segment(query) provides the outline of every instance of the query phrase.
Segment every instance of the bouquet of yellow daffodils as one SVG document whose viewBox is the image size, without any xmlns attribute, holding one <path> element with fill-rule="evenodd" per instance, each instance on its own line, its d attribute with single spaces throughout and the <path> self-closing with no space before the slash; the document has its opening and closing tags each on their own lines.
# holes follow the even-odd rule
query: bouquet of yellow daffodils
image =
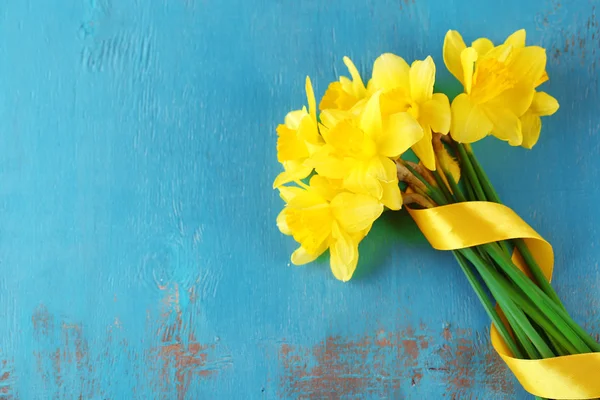
<svg viewBox="0 0 600 400">
<path fill-rule="evenodd" d="M 526 31 L 520 30 L 509 36 L 504 43 L 496 45 L 486 38 L 479 38 L 467 46 L 458 32 L 449 30 L 444 40 L 443 59 L 446 67 L 462 84 L 465 91 L 450 101 L 444 93 L 434 93 L 436 67 L 431 57 L 409 63 L 395 54 L 384 54 L 375 60 L 367 85 L 349 58 L 343 59 L 351 75 L 330 84 L 318 107 L 310 80 L 306 79 L 307 108 L 290 112 L 278 127 L 277 156 L 284 169 L 273 182 L 286 204 L 276 221 L 279 229 L 300 243 L 290 258 L 295 265 L 310 263 L 329 249 L 331 271 L 341 282 L 351 279 L 359 260 L 359 243 L 368 233 L 374 221 L 386 210 L 406 209 L 434 248 L 452 252 L 492 321 L 491 338 L 493 346 L 526 390 L 538 398 L 559 399 L 588 399 L 600 397 L 600 345 L 571 318 L 550 284 L 553 262 L 552 247 L 512 210 L 502 204 L 469 144 L 491 135 L 513 146 L 533 147 L 540 136 L 541 117 L 554 114 L 560 106 L 553 97 L 537 88 L 548 79 L 545 48 L 525 45 Z M 418 159 L 418 164 L 401 157 L 411 151 Z"/>
</svg>

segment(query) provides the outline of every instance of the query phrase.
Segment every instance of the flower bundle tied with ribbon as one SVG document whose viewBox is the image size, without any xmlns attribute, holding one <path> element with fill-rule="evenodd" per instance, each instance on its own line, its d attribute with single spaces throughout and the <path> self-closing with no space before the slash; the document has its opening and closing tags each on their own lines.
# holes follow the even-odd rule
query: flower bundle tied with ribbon
<svg viewBox="0 0 600 400">
<path fill-rule="evenodd" d="M 319 105 L 319 112 L 310 80 L 306 80 L 307 108 L 290 112 L 278 127 L 277 154 L 284 170 L 273 182 L 286 204 L 276 221 L 282 233 L 292 236 L 300 245 L 290 258 L 295 265 L 310 263 L 329 249 L 331 271 L 338 280 L 347 281 L 352 277 L 359 259 L 358 245 L 384 210 L 399 210 L 404 206 L 434 249 L 451 251 L 492 321 L 491 340 L 495 349 L 526 390 L 538 398 L 555 399 L 600 399 L 600 344 L 570 317 L 550 283 L 553 266 L 553 248 L 511 209 L 503 205 L 469 144 L 491 135 L 513 146 L 533 147 L 540 136 L 541 117 L 554 114 L 560 106 L 553 97 L 537 88 L 547 80 L 545 49 L 525 44 L 525 30 L 518 30 L 497 46 L 487 38 L 479 38 L 467 46 L 458 32 L 449 30 L 444 40 L 443 57 L 446 67 L 463 85 L 464 91 L 450 102 L 444 93 L 434 93 L 436 67 L 431 57 L 408 64 L 402 57 L 385 53 L 374 62 L 371 79 L 365 84 L 351 59 L 343 58 L 351 75 L 330 84 Z M 401 157 L 410 150 L 420 160 L 417 164 Z"/>
</svg>

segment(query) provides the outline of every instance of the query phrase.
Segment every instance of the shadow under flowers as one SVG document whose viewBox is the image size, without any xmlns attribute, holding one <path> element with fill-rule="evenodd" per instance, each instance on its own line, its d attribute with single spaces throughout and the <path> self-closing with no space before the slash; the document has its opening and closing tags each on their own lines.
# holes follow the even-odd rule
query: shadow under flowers
<svg viewBox="0 0 600 400">
<path fill-rule="evenodd" d="M 410 216 L 404 209 L 400 211 L 387 211 L 375 222 L 372 229 L 359 245 L 359 251 L 360 257 L 358 265 L 352 280 L 358 280 L 363 279 L 382 269 L 395 247 L 404 245 L 413 246 L 428 246 L 428 242 Z"/>
</svg>

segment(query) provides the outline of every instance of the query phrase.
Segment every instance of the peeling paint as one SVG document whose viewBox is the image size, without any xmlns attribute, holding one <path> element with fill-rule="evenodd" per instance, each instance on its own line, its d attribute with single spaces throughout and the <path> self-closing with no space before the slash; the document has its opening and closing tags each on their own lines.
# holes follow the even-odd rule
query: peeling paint
<svg viewBox="0 0 600 400">
<path fill-rule="evenodd" d="M 560 35 L 560 39 L 556 41 L 548 48 L 549 59 L 553 64 L 569 63 L 572 69 L 575 61 L 579 61 L 579 65 L 583 67 L 587 67 L 587 71 L 596 83 L 595 74 L 597 66 L 600 61 L 600 54 L 597 50 L 600 46 L 600 25 L 596 15 L 596 7 L 593 5 L 584 13 L 574 16 L 577 22 L 565 28 L 561 23 L 565 13 L 560 3 L 554 3 L 552 8 L 544 14 L 543 19 L 545 26 L 556 25 Z"/>
<path fill-rule="evenodd" d="M 404 7 L 407 7 L 415 4 L 415 0 L 400 0 L 399 3 L 399 7 L 401 11 Z"/>
<path fill-rule="evenodd" d="M 160 345 L 150 351 L 149 360 L 160 359 L 160 366 L 159 381 L 156 385 L 162 393 L 166 395 L 171 392 L 170 388 L 174 386 L 176 394 L 178 400 L 184 400 L 188 393 L 192 379 L 206 379 L 216 374 L 223 369 L 231 365 L 231 356 L 225 353 L 219 343 L 202 344 L 197 341 L 193 325 L 189 319 L 191 314 L 195 312 L 196 302 L 195 290 L 193 287 L 182 293 L 178 284 L 168 284 L 159 288 L 165 293 L 162 303 L 163 308 L 160 338 Z M 187 306 L 182 307 L 182 303 Z"/>
<path fill-rule="evenodd" d="M 440 355 L 446 368 L 446 372 L 442 378 L 446 383 L 447 387 L 454 393 L 463 395 L 471 389 L 475 380 L 475 375 L 477 372 L 474 368 L 475 347 L 470 339 L 463 337 L 459 337 L 455 339 L 455 345 L 448 344 L 443 344 L 440 350 Z"/>
<path fill-rule="evenodd" d="M 13 387 L 15 380 L 15 376 L 13 367 L 12 362 L 6 359 L 0 360 L 0 399 L 10 400 L 14 398 L 14 392 Z"/>
<path fill-rule="evenodd" d="M 57 322 L 53 316 L 44 305 L 39 305 L 32 315 L 33 330 L 36 336 L 37 345 L 33 352 L 36 361 L 37 371 L 43 381 L 48 393 L 54 393 L 53 396 L 58 397 L 65 396 L 65 393 L 77 393 L 85 398 L 90 398 L 94 396 L 97 390 L 97 386 L 93 376 L 93 367 L 88 354 L 88 342 L 84 335 L 80 324 L 73 324 L 62 321 Z M 75 385 L 65 386 L 66 379 Z"/>
<path fill-rule="evenodd" d="M 361 398 L 365 396 L 398 397 L 423 384 L 445 385 L 449 394 L 454 398 L 464 398 L 475 385 L 484 385 L 496 394 L 508 396 L 514 393 L 514 378 L 493 351 L 489 343 L 472 341 L 471 332 L 446 326 L 439 337 L 421 326 L 417 332 L 411 327 L 394 333 L 380 330 L 374 334 L 355 338 L 332 336 L 311 347 L 295 346 L 286 342 L 279 347 L 279 358 L 283 371 L 280 387 L 280 396 L 286 398 L 324 397 L 337 398 L 343 394 L 345 398 Z"/>
</svg>

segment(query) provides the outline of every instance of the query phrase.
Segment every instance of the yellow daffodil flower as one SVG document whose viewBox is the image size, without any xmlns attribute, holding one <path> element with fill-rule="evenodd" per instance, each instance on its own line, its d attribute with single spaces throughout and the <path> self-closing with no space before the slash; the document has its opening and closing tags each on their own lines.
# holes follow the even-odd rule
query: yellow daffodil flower
<svg viewBox="0 0 600 400">
<path fill-rule="evenodd" d="M 365 86 L 356 67 L 348 57 L 344 57 L 343 60 L 349 71 L 352 79 L 341 76 L 339 82 L 334 82 L 330 84 L 323 97 L 319 105 L 320 110 L 332 109 L 335 110 L 349 110 L 362 100 L 367 96 L 367 91 Z"/>
<path fill-rule="evenodd" d="M 559 103 L 555 98 L 544 92 L 540 92 L 536 91 L 529 109 L 520 118 L 522 128 L 523 140 L 521 146 L 530 149 L 536 144 L 539 138 L 542 126 L 540 117 L 553 115 L 559 108 Z M 525 48 L 526 40 L 526 31 L 521 29 L 512 34 L 506 39 L 505 44 L 510 44 L 517 50 Z M 545 70 L 534 86 L 538 87 L 550 78 Z"/>
<path fill-rule="evenodd" d="M 328 249 L 330 250 L 330 266 L 335 277 L 342 281 L 349 281 L 356 268 L 359 256 L 358 245 L 370 230 L 373 223 L 383 212 L 383 207 L 379 200 L 368 195 L 351 193 L 343 190 L 340 185 L 316 174 L 311 179 L 309 185 L 298 182 L 301 187 L 293 187 L 283 186 L 279 187 L 281 197 L 286 202 L 286 206 L 277 218 L 277 225 L 282 233 L 293 237 L 301 246 L 291 255 L 291 261 L 296 265 L 302 265 L 313 261 Z"/>
<path fill-rule="evenodd" d="M 286 115 L 284 123 L 277 127 L 278 138 L 277 143 L 277 155 L 278 161 L 284 166 L 284 172 L 280 173 L 276 178 L 273 185 L 274 188 L 289 182 L 306 178 L 312 172 L 313 168 L 306 163 L 311 154 L 319 149 L 323 142 L 318 130 L 316 108 L 316 102 L 314 92 L 309 78 L 307 76 L 305 88 L 308 104 L 308 112 L 305 107 L 301 110 L 292 111 Z"/>
<path fill-rule="evenodd" d="M 522 145 L 523 139 L 522 124 L 520 118 L 528 109 L 534 97 L 535 87 L 545 80 L 546 53 L 543 48 L 536 46 L 525 46 L 525 30 L 514 32 L 502 45 L 496 46 L 488 39 L 481 38 L 472 43 L 471 47 L 466 46 L 460 34 L 455 31 L 450 31 L 446 34 L 443 51 L 444 59 L 447 68 L 463 85 L 465 92 L 455 98 L 451 107 L 452 113 L 451 134 L 456 141 L 470 143 L 481 139 L 490 133 L 514 146 Z"/>
<path fill-rule="evenodd" d="M 384 116 L 400 112 L 406 112 L 414 122 L 410 124 L 411 129 L 418 125 L 423 133 L 421 140 L 412 145 L 412 149 L 426 167 L 431 170 L 436 170 L 435 157 L 432 142 L 432 131 L 444 134 L 449 133 L 451 113 L 449 100 L 446 95 L 441 93 L 433 93 L 436 69 L 432 58 L 428 57 L 422 61 L 414 61 L 410 67 L 404 59 L 393 54 L 388 53 L 382 55 L 375 61 L 371 79 L 368 84 L 368 91 L 373 92 L 381 91 L 381 106 Z M 398 130 L 395 135 L 405 135 L 404 131 Z"/>
<path fill-rule="evenodd" d="M 402 200 L 398 182 L 396 167 L 393 159 L 397 158 L 423 137 L 423 129 L 408 111 L 396 113 L 382 119 L 380 104 L 380 92 L 376 92 L 367 102 L 361 114 L 357 116 L 351 113 L 346 113 L 347 118 L 343 118 L 344 114 L 323 112 L 322 119 L 329 126 L 321 131 L 325 145 L 310 158 L 318 174 L 327 178 L 341 180 L 343 188 L 355 193 L 363 193 L 379 200 L 390 209 L 397 210 L 401 208 Z"/>
<path fill-rule="evenodd" d="M 531 149 L 537 142 L 539 138 L 541 130 L 541 116 L 549 116 L 555 113 L 559 109 L 559 104 L 555 98 L 544 92 L 536 92 L 530 107 L 524 115 L 520 118 L 522 126 L 523 136 L 523 141 L 522 146 L 526 148 Z"/>
<path fill-rule="evenodd" d="M 515 52 L 517 52 L 521 49 L 525 48 L 526 42 L 526 33 L 525 29 L 521 29 L 516 31 L 512 34 L 505 40 L 504 44 L 508 44 L 512 46 Z M 483 45 L 479 45 L 475 48 L 478 50 L 478 53 L 483 50 L 493 48 L 493 43 L 488 39 L 484 38 L 480 38 L 474 42 L 474 44 L 482 42 L 487 44 Z M 545 70 L 538 80 L 534 86 L 536 87 L 549 80 L 549 76 Z"/>
</svg>

